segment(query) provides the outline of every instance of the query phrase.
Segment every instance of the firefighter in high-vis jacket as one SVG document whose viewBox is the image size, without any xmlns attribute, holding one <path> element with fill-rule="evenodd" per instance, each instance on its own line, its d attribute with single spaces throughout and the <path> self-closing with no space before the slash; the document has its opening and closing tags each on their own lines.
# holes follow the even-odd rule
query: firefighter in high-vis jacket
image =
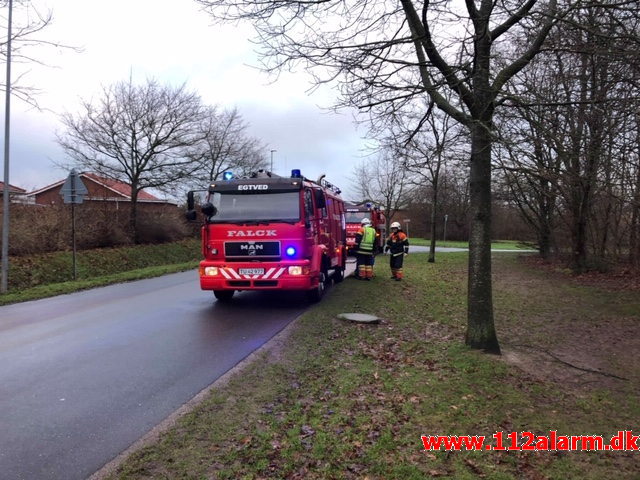
<svg viewBox="0 0 640 480">
<path fill-rule="evenodd" d="M 403 260 L 409 249 L 409 243 L 407 235 L 401 230 L 400 222 L 393 222 L 390 226 L 391 234 L 388 238 L 386 244 L 385 251 L 390 251 L 390 265 L 392 276 L 391 278 L 397 281 L 401 281 L 403 277 Z"/>
<path fill-rule="evenodd" d="M 376 230 L 371 226 L 371 222 L 368 218 L 364 218 L 361 222 L 361 228 L 356 234 L 356 278 L 364 280 L 371 280 L 373 276 L 374 247 L 376 236 Z"/>
</svg>

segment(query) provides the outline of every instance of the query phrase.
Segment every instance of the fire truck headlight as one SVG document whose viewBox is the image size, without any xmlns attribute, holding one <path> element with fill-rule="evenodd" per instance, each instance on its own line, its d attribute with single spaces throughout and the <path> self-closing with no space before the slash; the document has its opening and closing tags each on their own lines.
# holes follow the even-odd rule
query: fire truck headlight
<svg viewBox="0 0 640 480">
<path fill-rule="evenodd" d="M 293 247 L 291 246 L 286 248 L 285 252 L 287 256 L 291 257 L 295 256 L 296 252 L 296 249 Z"/>
<path fill-rule="evenodd" d="M 204 274 L 207 276 L 217 276 L 219 272 L 219 271 L 218 267 L 213 267 L 209 266 L 211 267 L 205 267 L 204 270 Z"/>
<path fill-rule="evenodd" d="M 288 271 L 289 275 L 293 275 L 295 276 L 302 275 L 303 271 L 303 268 L 300 266 L 290 266 L 288 269 Z"/>
</svg>

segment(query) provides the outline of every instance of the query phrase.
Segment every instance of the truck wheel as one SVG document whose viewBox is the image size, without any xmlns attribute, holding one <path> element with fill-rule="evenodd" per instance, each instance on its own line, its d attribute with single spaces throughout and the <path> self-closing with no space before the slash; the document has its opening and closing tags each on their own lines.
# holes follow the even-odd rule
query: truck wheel
<svg viewBox="0 0 640 480">
<path fill-rule="evenodd" d="M 343 281 L 344 277 L 344 269 L 341 267 L 336 267 L 334 271 L 333 278 L 334 283 L 339 283 Z"/>
<path fill-rule="evenodd" d="M 216 299 L 222 302 L 229 302 L 232 298 L 234 294 L 235 290 L 213 290 L 214 295 Z"/>
<path fill-rule="evenodd" d="M 309 301 L 315 303 L 320 301 L 324 295 L 325 289 L 325 283 L 327 277 L 324 272 L 321 272 L 318 284 L 318 286 L 312 289 L 307 292 L 307 297 Z"/>
</svg>

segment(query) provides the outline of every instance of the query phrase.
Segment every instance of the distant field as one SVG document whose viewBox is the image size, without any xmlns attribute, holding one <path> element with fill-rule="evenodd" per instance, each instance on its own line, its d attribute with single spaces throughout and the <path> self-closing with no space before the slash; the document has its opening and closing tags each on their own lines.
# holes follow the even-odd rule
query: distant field
<svg viewBox="0 0 640 480">
<path fill-rule="evenodd" d="M 514 240 L 493 240 L 491 246 L 492 249 L 502 249 L 506 250 L 521 249 L 532 249 L 536 246 L 529 242 Z M 436 246 L 440 247 L 457 248 L 468 248 L 468 241 L 447 241 L 445 242 L 437 241 Z M 430 246 L 430 240 L 421 238 L 410 238 L 410 244 L 417 246 Z"/>
</svg>

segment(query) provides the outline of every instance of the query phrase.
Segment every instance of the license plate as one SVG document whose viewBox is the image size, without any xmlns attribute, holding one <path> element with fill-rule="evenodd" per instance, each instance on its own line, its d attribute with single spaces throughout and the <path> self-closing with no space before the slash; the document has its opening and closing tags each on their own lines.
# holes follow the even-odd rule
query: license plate
<svg viewBox="0 0 640 480">
<path fill-rule="evenodd" d="M 239 268 L 239 274 L 244 275 L 260 275 L 264 274 L 264 268 Z"/>
</svg>

